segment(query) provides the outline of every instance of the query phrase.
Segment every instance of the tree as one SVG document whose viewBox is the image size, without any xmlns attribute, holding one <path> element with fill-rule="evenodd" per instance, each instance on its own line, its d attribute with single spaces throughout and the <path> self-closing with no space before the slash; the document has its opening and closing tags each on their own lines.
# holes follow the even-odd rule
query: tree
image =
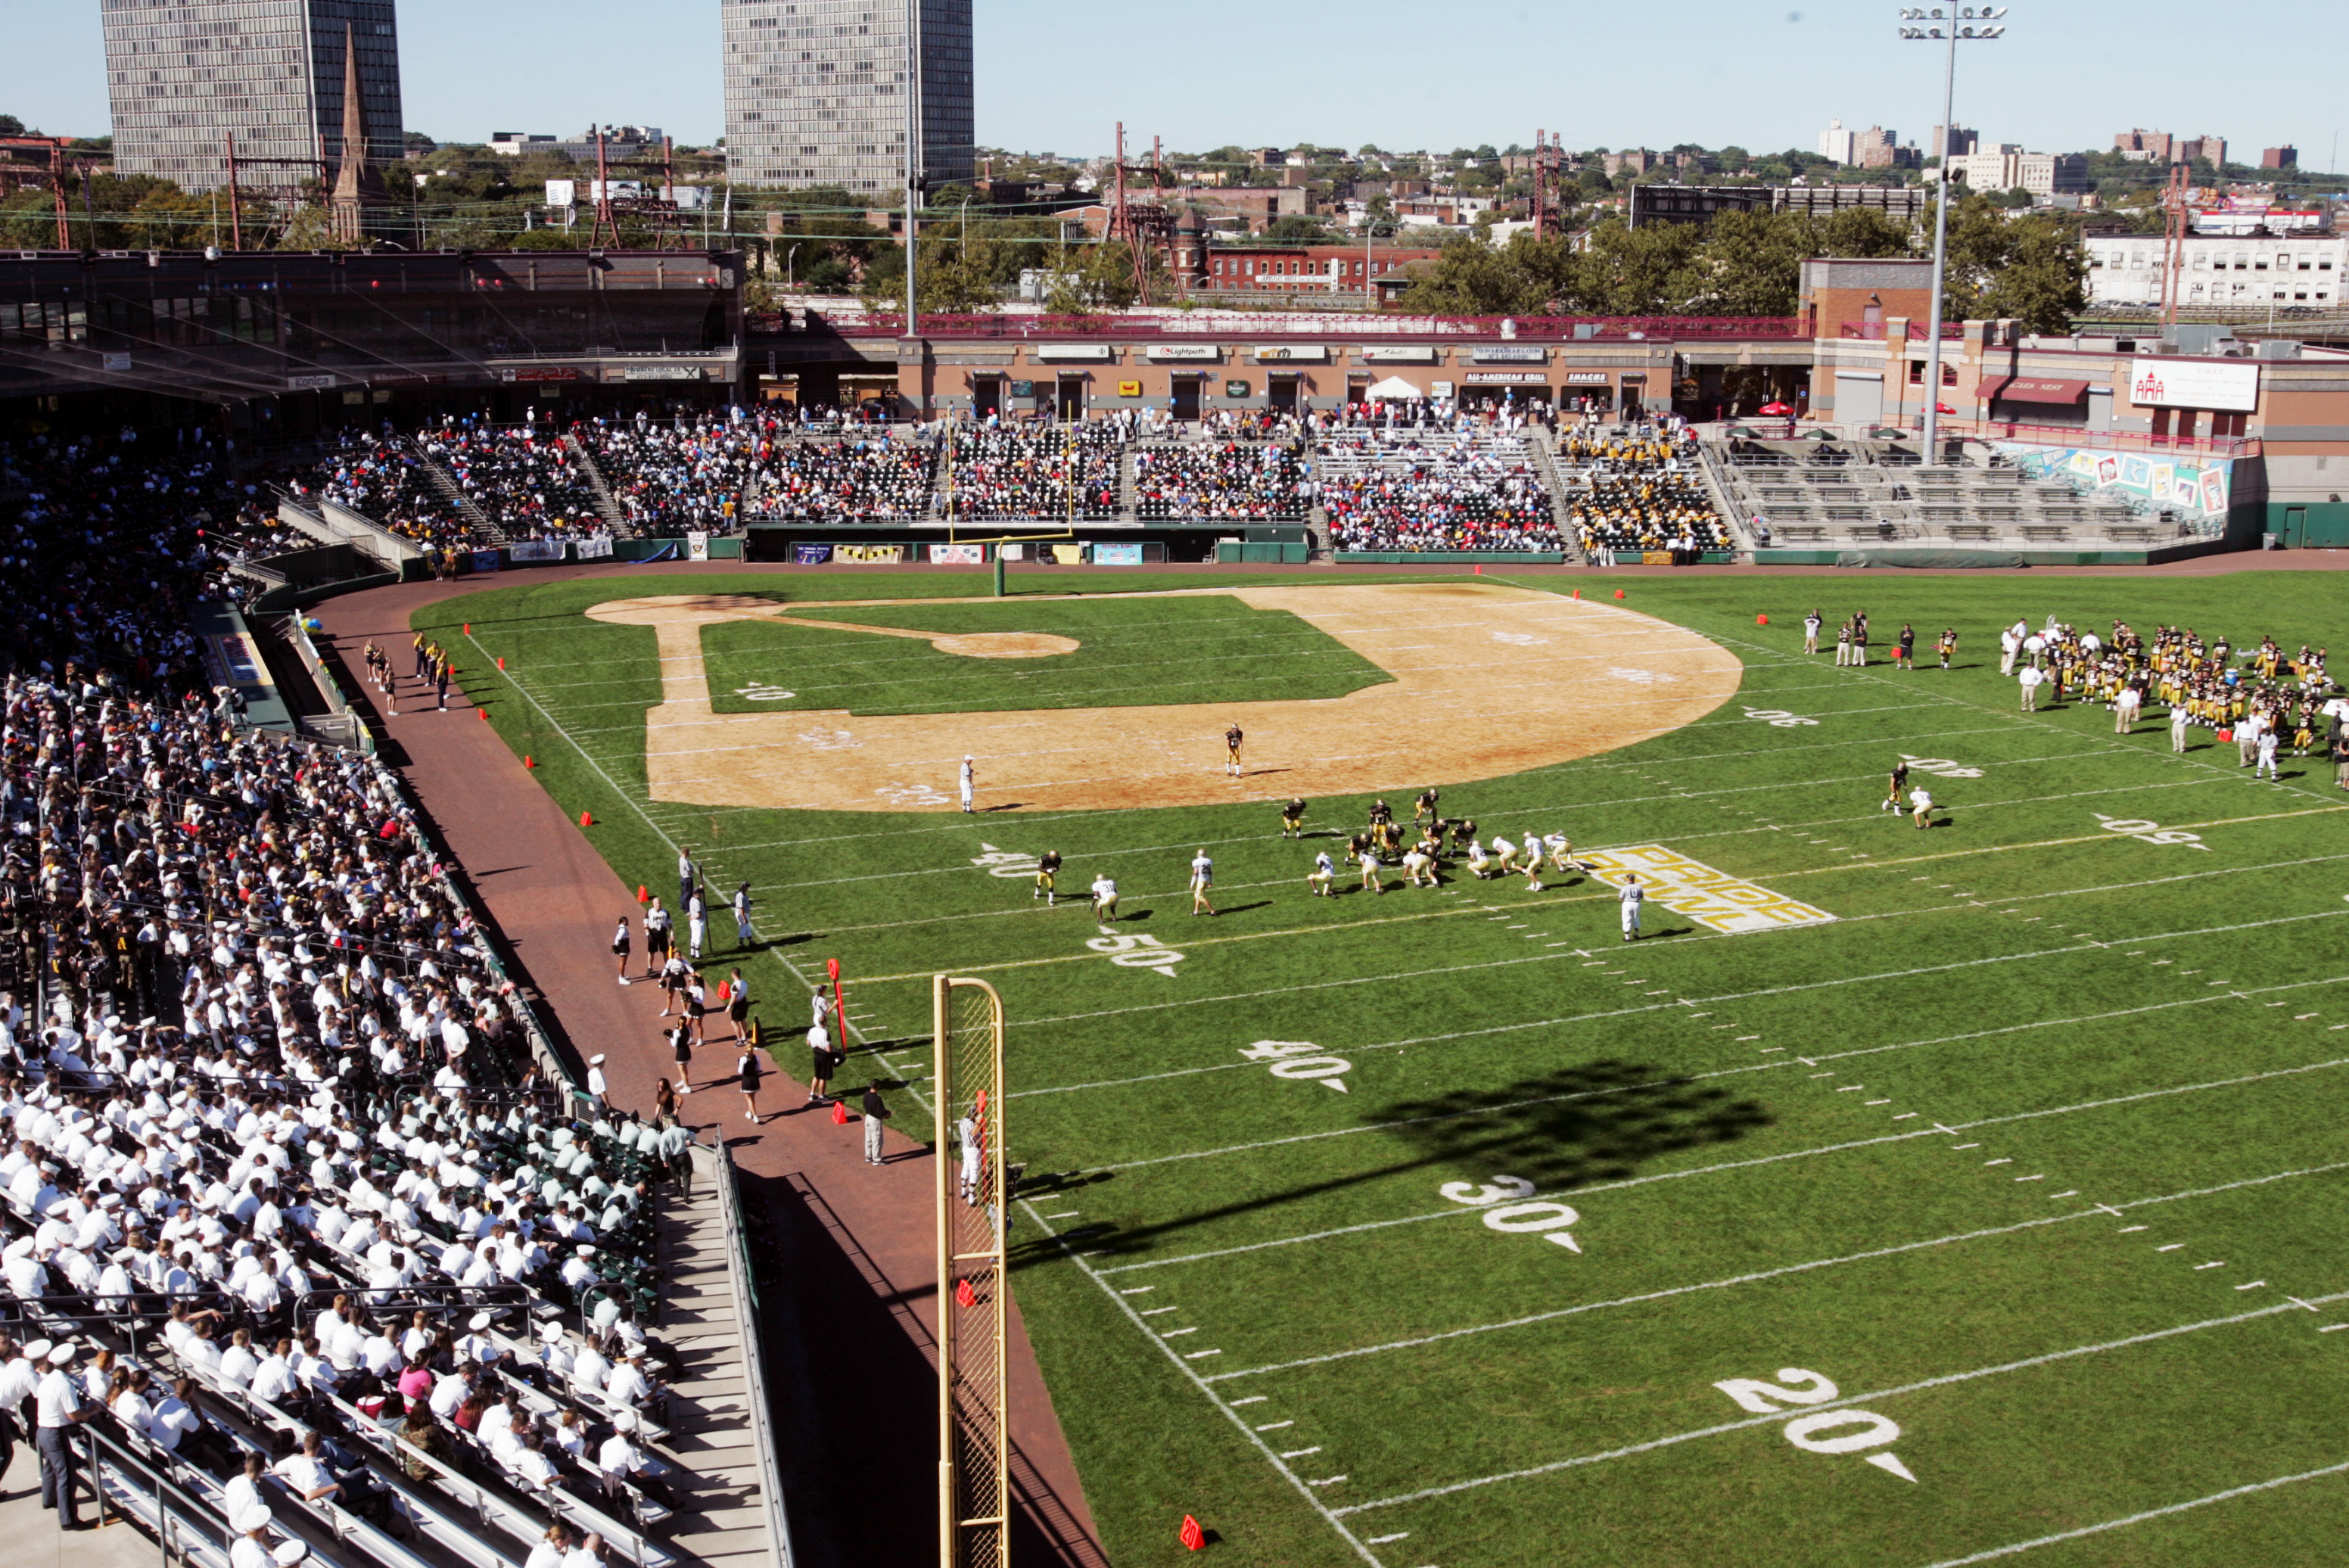
<svg viewBox="0 0 2349 1568">
<path fill-rule="evenodd" d="M 1694 278 L 1702 291 L 1689 300 L 1689 307 L 1709 315 L 1790 316 L 1797 313 L 1800 262 L 1818 253 L 1818 229 L 1807 216 L 1794 212 L 1724 211 L 1711 221 Z"/>
<path fill-rule="evenodd" d="M 1914 248 L 1909 226 L 1874 208 L 1847 208 L 1833 213 L 1819 227 L 1817 255 L 1856 259 L 1878 259 L 1909 255 Z"/>
<path fill-rule="evenodd" d="M 1264 237 L 1270 240 L 1288 242 L 1319 242 L 1330 238 L 1328 228 L 1319 220 L 1311 217 L 1291 214 L 1275 219 L 1263 232 Z"/>
<path fill-rule="evenodd" d="M 1456 238 L 1446 242 L 1429 273 L 1410 286 L 1402 301 L 1406 308 L 1435 314 L 1485 315 L 1536 314 L 1544 311 L 1565 293 L 1575 270 L 1575 258 L 1566 239 L 1537 240 L 1521 232 L 1497 249 L 1487 239 Z"/>
<path fill-rule="evenodd" d="M 16 137 L 26 134 L 24 123 L 19 118 L 12 114 L 0 113 L 0 136 Z"/>
<path fill-rule="evenodd" d="M 1688 308 L 1691 298 L 1705 289 L 1705 278 L 1693 264 L 1703 243 L 1704 230 L 1693 225 L 1657 222 L 1634 230 L 1611 218 L 1591 231 L 1587 248 L 1576 257 L 1577 285 L 1572 294 L 1576 307 L 1598 314 L 1618 315 L 1674 314 Z"/>
<path fill-rule="evenodd" d="M 2079 244 L 2077 220 L 2072 215 L 2052 208 L 2009 214 L 1986 195 L 1970 192 L 1953 210 L 1950 222 L 1948 295 L 1950 314 L 1962 319 L 2013 318 L 2031 333 L 2064 333 L 2086 303 L 2086 262 Z"/>
</svg>

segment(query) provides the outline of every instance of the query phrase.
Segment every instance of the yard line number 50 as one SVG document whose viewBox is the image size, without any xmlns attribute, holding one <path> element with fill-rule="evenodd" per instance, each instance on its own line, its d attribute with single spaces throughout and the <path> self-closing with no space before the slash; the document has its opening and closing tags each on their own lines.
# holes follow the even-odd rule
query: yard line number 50
<svg viewBox="0 0 2349 1568">
<path fill-rule="evenodd" d="M 1786 1440 L 1805 1451 L 1829 1455 L 1865 1454 L 1865 1462 L 1913 1483 L 1918 1479 L 1888 1447 L 1900 1438 L 1901 1429 L 1889 1418 L 1861 1409 L 1845 1408 L 1798 1417 L 1783 1429 Z M 1838 1398 L 1838 1387 L 1825 1376 L 1800 1367 L 1779 1368 L 1776 1384 L 1755 1378 L 1732 1378 L 1713 1384 L 1744 1409 L 1763 1416 L 1779 1413 L 1787 1408 L 1825 1404 Z M 1888 1451 L 1865 1453 L 1874 1448 Z"/>
</svg>

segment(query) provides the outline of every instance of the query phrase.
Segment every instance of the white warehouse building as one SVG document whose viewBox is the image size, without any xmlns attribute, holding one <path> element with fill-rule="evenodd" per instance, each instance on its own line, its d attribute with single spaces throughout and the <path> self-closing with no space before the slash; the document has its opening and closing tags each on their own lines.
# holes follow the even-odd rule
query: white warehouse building
<svg viewBox="0 0 2349 1568">
<path fill-rule="evenodd" d="M 2340 300 L 2344 265 L 2349 265 L 2349 237 L 2324 235 L 2238 237 L 2194 235 L 2184 240 L 2179 300 L 2182 304 L 2333 306 Z M 2088 263 L 2088 300 L 2095 304 L 2148 304 L 2160 302 L 2164 239 L 2159 233 L 2089 236 L 2083 242 Z"/>
</svg>

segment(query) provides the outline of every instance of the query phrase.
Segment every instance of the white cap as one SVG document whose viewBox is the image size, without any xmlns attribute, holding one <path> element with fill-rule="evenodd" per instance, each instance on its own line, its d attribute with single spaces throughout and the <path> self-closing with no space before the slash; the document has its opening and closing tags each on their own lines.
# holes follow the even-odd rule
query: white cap
<svg viewBox="0 0 2349 1568">
<path fill-rule="evenodd" d="M 638 1424 L 637 1418 L 633 1411 L 623 1409 L 613 1414 L 613 1424 L 616 1430 L 623 1433 L 634 1431 Z"/>
<path fill-rule="evenodd" d="M 601 1066 L 606 1059 L 606 1054 L 598 1054 L 589 1057 L 589 1066 Z"/>
<path fill-rule="evenodd" d="M 550 1344 L 560 1342 L 564 1338 L 565 1330 L 560 1322 L 551 1319 L 541 1323 L 538 1331 L 539 1336 L 544 1341 Z"/>
<path fill-rule="evenodd" d="M 490 1311 L 484 1310 L 475 1314 L 469 1324 L 473 1331 L 482 1331 L 490 1327 L 493 1320 L 493 1314 Z"/>
<path fill-rule="evenodd" d="M 267 1528 L 274 1518 L 272 1511 L 266 1505 L 255 1504 L 239 1515 L 234 1522 L 238 1531 L 243 1533 L 249 1533 Z"/>
<path fill-rule="evenodd" d="M 70 1344 L 60 1344 L 53 1346 L 47 1353 L 47 1359 L 50 1366 L 61 1367 L 70 1363 L 78 1353 L 78 1347 Z"/>
<path fill-rule="evenodd" d="M 308 1553 L 308 1547 L 304 1542 L 289 1538 L 273 1549 L 272 1556 L 280 1568 L 291 1568 L 304 1561 Z"/>
<path fill-rule="evenodd" d="M 52 1341 L 46 1338 L 34 1340 L 23 1347 L 25 1357 L 36 1363 L 46 1360 L 52 1347 Z"/>
</svg>

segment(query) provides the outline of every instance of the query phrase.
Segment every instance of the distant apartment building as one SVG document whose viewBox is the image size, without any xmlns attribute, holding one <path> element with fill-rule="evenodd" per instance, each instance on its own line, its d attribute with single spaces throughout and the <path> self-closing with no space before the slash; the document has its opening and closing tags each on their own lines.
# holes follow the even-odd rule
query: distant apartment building
<svg viewBox="0 0 2349 1568">
<path fill-rule="evenodd" d="M 914 51 L 905 6 L 874 8 L 870 0 L 720 0 L 728 166 L 733 181 L 750 185 L 835 187 L 864 193 L 901 190 L 905 180 L 907 93 L 917 88 L 921 143 L 918 163 L 930 187 L 971 180 L 974 160 L 971 0 L 918 0 L 919 82 L 912 82 Z"/>
<path fill-rule="evenodd" d="M 1843 126 L 1838 119 L 1831 120 L 1830 126 L 1821 134 L 1818 153 L 1832 163 L 1845 167 L 1854 166 L 1857 160 L 1855 148 L 1857 132 Z"/>
<path fill-rule="evenodd" d="M 2291 145 L 2263 149 L 2260 167 L 2271 170 L 2282 170 L 2296 168 L 2297 163 L 2297 150 Z"/>
<path fill-rule="evenodd" d="M 596 128 L 592 126 L 577 136 L 566 139 L 549 134 L 493 131 L 487 145 L 491 152 L 516 157 L 525 153 L 551 153 L 592 162 L 597 155 Z M 661 128 L 628 125 L 608 125 L 602 128 L 604 135 L 603 154 L 607 159 L 634 159 L 647 151 L 658 152 L 666 137 Z"/>
<path fill-rule="evenodd" d="M 2134 129 L 2115 135 L 2114 149 L 2130 160 L 2153 162 L 2167 165 L 2173 160 L 2173 138 L 2169 133 Z"/>
<path fill-rule="evenodd" d="M 1857 133 L 1854 138 L 1852 163 L 1860 167 L 1890 167 L 1899 145 L 1897 131 L 1872 125 L 1867 130 Z"/>
<path fill-rule="evenodd" d="M 2001 151 L 1980 152 L 1950 159 L 1947 164 L 1952 174 L 1976 191 L 2005 191 L 2019 188 L 2043 201 L 2058 194 L 2075 194 L 2091 189 L 2085 155 Z"/>
<path fill-rule="evenodd" d="M 2207 134 L 2199 137 L 2180 139 L 2174 144 L 2174 161 L 2190 163 L 2199 160 L 2207 160 L 2215 168 L 2225 165 L 2227 155 L 2227 142 L 2224 138 Z"/>
<path fill-rule="evenodd" d="M 242 187 L 290 189 L 322 172 L 331 184 L 345 160 L 347 51 L 356 55 L 360 153 L 372 165 L 401 160 L 404 136 L 394 0 L 175 0 L 170 6 L 109 0 L 102 11 L 116 172 L 160 176 L 193 191 L 208 191 L 228 182 L 228 142 L 233 135 Z"/>
<path fill-rule="evenodd" d="M 2349 264 L 2349 237 L 2328 235 L 2234 237 L 2191 235 L 2182 242 L 2178 303 L 2216 307 L 2335 306 L 2341 298 L 2341 280 Z M 2158 233 L 2089 237 L 2083 242 L 2088 265 L 2088 298 L 2095 304 L 2151 304 L 2162 302 L 2164 240 Z"/>
<path fill-rule="evenodd" d="M 1602 165 L 1604 172 L 1610 178 L 1622 173 L 1629 173 L 1636 176 L 1657 170 L 1662 161 L 1659 155 L 1643 149 L 1633 149 L 1603 155 Z"/>
<path fill-rule="evenodd" d="M 1933 129 L 1930 139 L 1920 150 L 1923 157 L 1944 159 L 1972 154 L 1979 150 L 1980 132 L 1961 127 L 1944 127 L 1936 125 Z"/>
</svg>

